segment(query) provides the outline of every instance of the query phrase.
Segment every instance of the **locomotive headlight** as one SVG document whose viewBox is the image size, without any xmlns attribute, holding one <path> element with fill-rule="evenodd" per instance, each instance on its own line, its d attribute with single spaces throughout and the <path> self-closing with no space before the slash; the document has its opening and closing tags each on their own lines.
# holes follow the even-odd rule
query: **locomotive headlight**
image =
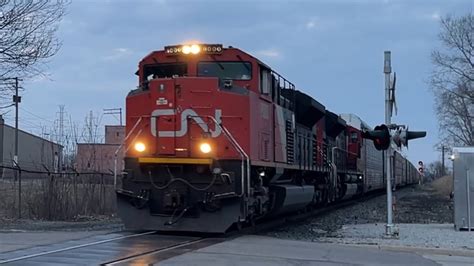
<svg viewBox="0 0 474 266">
<path fill-rule="evenodd" d="M 184 54 L 188 54 L 192 52 L 192 46 L 186 45 L 185 44 L 182 48 L 183 55 Z"/>
<path fill-rule="evenodd" d="M 201 47 L 199 45 L 195 44 L 194 44 L 192 45 L 191 45 L 190 49 L 192 54 L 197 54 L 201 51 Z"/>
<path fill-rule="evenodd" d="M 136 151 L 140 152 L 144 152 L 146 148 L 145 144 L 141 142 L 136 142 L 138 143 L 135 143 L 134 147 Z"/>
<path fill-rule="evenodd" d="M 212 148 L 211 148 L 210 144 L 206 143 L 204 143 L 200 144 L 200 148 L 199 146 L 201 152 L 206 154 L 211 152 Z"/>
<path fill-rule="evenodd" d="M 191 54 L 196 55 L 201 53 L 210 54 L 222 54 L 224 49 L 222 44 L 182 44 L 178 45 L 165 46 L 164 51 L 168 56 L 191 55 Z"/>
</svg>

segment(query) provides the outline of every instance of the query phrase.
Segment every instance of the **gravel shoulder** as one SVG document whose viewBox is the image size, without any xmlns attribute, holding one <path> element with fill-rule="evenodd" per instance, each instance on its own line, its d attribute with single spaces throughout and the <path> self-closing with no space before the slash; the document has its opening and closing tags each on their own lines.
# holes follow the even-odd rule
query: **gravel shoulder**
<svg viewBox="0 0 474 266">
<path fill-rule="evenodd" d="M 445 185 L 453 181 L 449 177 L 445 177 L 435 182 L 419 186 L 408 187 L 399 190 L 394 193 L 396 205 L 394 215 L 394 222 L 399 229 L 399 237 L 395 239 L 385 238 L 386 206 L 386 195 L 379 196 L 352 206 L 348 206 L 318 217 L 312 218 L 300 223 L 264 233 L 266 235 L 279 238 L 317 242 L 345 244 L 379 245 L 428 248 L 461 249 L 468 251 L 474 251 L 474 236 L 472 232 L 459 232 L 454 230 L 453 221 L 453 203 L 449 196 L 451 191 Z"/>
</svg>

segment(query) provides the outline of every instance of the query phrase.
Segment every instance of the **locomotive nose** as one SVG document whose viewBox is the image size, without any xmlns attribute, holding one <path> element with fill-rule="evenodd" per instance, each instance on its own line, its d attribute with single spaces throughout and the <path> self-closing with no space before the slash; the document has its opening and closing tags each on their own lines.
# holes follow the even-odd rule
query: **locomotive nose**
<svg viewBox="0 0 474 266">
<path fill-rule="evenodd" d="M 155 142 L 155 153 L 159 156 L 200 157 L 208 157 L 214 155 L 215 147 L 213 139 L 220 135 L 221 131 L 217 124 L 220 123 L 221 111 L 213 105 L 218 83 L 217 79 L 213 78 L 181 78 L 162 79 L 155 79 L 150 81 L 149 86 L 151 97 L 151 102 L 154 106 L 151 115 L 151 134 Z"/>
</svg>

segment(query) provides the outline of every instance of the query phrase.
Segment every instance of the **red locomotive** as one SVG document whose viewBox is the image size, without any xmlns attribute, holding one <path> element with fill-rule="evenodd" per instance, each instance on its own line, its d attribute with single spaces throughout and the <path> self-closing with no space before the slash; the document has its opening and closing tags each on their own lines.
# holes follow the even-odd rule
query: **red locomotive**
<svg viewBox="0 0 474 266">
<path fill-rule="evenodd" d="M 240 226 L 266 217 L 318 206 L 384 187 L 382 152 L 376 150 L 372 142 L 362 139 L 362 130 L 370 128 L 355 115 L 338 115 L 328 110 L 315 99 L 296 89 L 294 85 L 256 58 L 236 48 L 226 48 L 219 44 L 172 45 L 151 53 L 140 61 L 138 70 L 139 86 L 128 94 L 126 101 L 126 154 L 122 188 L 117 191 L 119 213 L 127 228 L 176 231 L 224 232 L 234 225 Z M 416 182 L 417 170 L 404 158 L 397 154 L 395 162 L 396 184 L 401 185 Z"/>
</svg>

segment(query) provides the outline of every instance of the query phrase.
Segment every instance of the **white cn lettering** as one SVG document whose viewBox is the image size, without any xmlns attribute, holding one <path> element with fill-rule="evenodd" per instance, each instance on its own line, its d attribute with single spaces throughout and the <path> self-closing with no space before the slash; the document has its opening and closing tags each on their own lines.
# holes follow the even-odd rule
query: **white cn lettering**
<svg viewBox="0 0 474 266">
<path fill-rule="evenodd" d="M 196 122 L 199 127 L 205 132 L 210 132 L 212 138 L 218 137 L 221 133 L 221 128 L 216 125 L 214 130 L 210 130 L 207 124 L 203 120 L 194 110 L 190 109 L 186 109 L 182 112 L 180 116 L 181 128 L 177 131 L 163 131 L 157 130 L 157 120 L 160 116 L 171 115 L 175 115 L 175 109 L 156 109 L 151 114 L 151 134 L 156 137 L 158 132 L 158 137 L 182 137 L 187 133 L 188 129 L 188 125 L 187 121 L 188 117 Z M 215 109 L 215 118 L 218 123 L 221 123 L 221 119 L 222 109 Z"/>
</svg>

